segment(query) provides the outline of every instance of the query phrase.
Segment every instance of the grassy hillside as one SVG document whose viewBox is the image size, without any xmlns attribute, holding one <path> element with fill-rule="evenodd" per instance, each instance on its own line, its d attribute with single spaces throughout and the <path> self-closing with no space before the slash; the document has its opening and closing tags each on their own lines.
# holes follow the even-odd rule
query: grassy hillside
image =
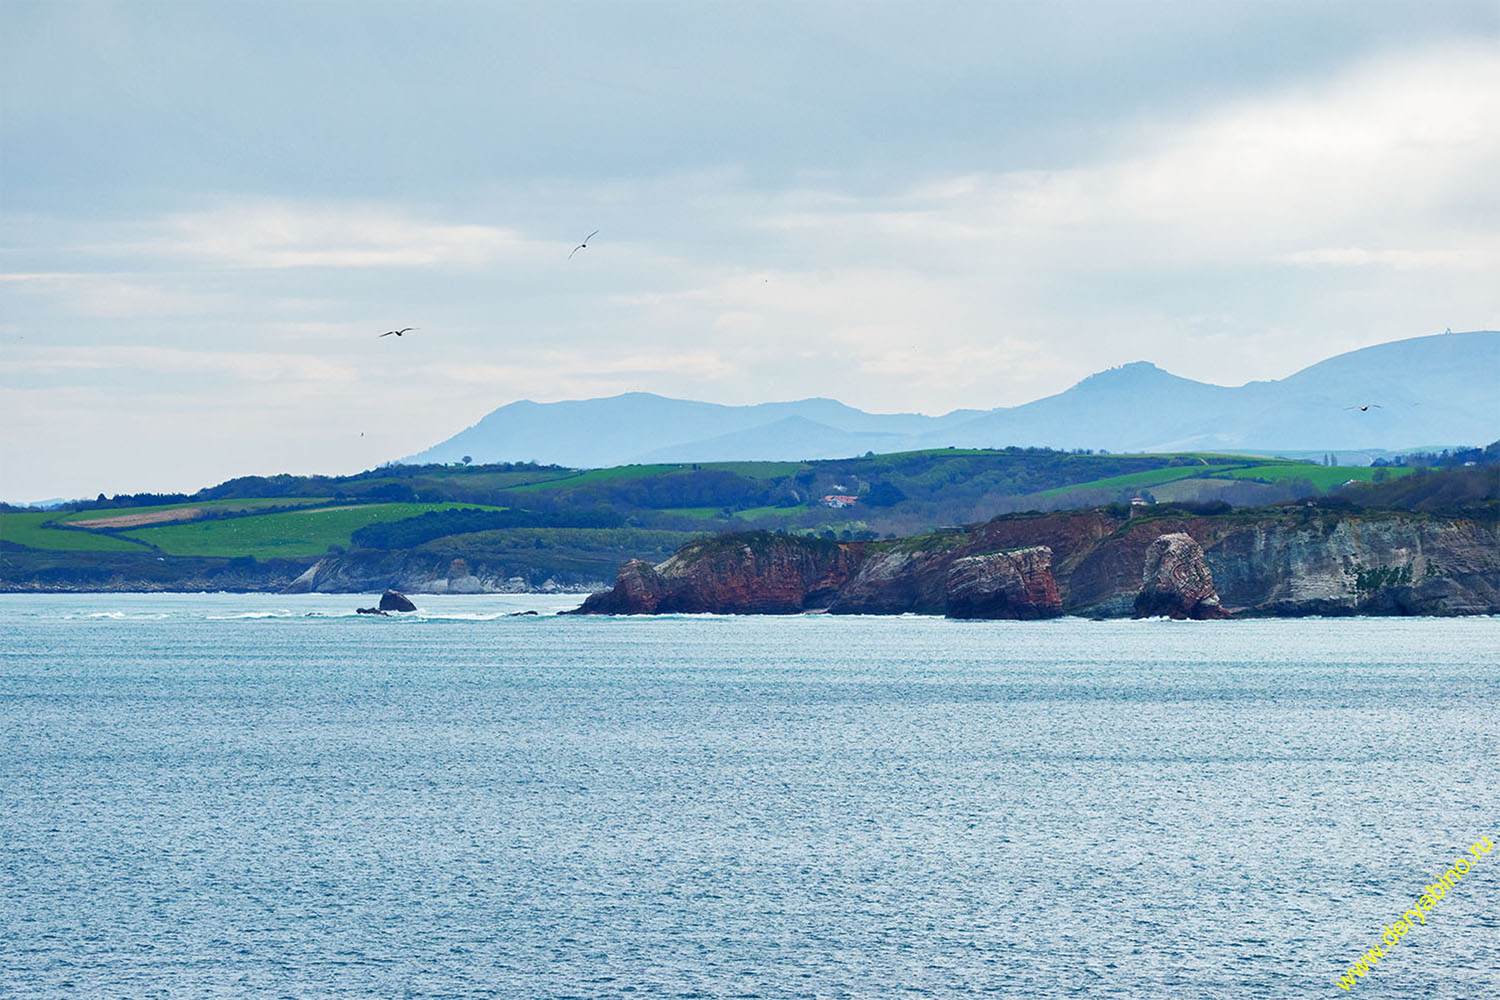
<svg viewBox="0 0 1500 1000">
<path fill-rule="evenodd" d="M 153 576 L 169 575 L 174 560 L 192 564 L 200 577 L 218 561 L 281 561 L 283 574 L 332 553 L 369 553 L 373 559 L 409 551 L 426 557 L 483 561 L 523 580 L 598 581 L 628 556 L 662 557 L 693 537 L 730 530 L 763 529 L 842 539 L 902 537 L 989 519 L 997 514 L 1110 504 L 1156 490 L 1161 500 L 1257 503 L 1340 490 L 1347 481 L 1395 480 L 1412 470 L 1325 466 L 1257 457 L 1214 455 L 1108 455 L 1011 448 L 1002 450 L 941 449 L 823 461 L 653 464 L 584 471 L 530 464 L 487 466 L 393 466 L 347 477 L 244 477 L 187 496 L 134 495 L 93 501 L 54 511 L 0 511 L 0 548 L 9 558 L 0 569 L 0 585 L 13 585 L 35 566 L 65 577 L 70 559 L 88 561 L 92 580 L 106 573 L 111 560 L 136 567 L 149 556 Z M 832 509 L 821 502 L 827 494 L 857 498 L 851 507 Z M 20 556 L 26 552 L 54 554 L 46 560 Z"/>
<path fill-rule="evenodd" d="M 60 521 L 59 515 L 49 512 L 0 512 L 0 542 L 49 551 L 65 551 L 138 552 L 144 550 L 144 546 L 137 542 L 111 535 L 79 530 L 69 530 L 49 526 Z"/>
<path fill-rule="evenodd" d="M 312 508 L 307 510 L 184 523 L 131 530 L 125 535 L 170 555 L 220 557 L 290 558 L 324 555 L 333 546 L 349 548 L 355 531 L 373 524 L 400 521 L 434 511 L 465 508 L 469 505 L 395 503 Z"/>
</svg>

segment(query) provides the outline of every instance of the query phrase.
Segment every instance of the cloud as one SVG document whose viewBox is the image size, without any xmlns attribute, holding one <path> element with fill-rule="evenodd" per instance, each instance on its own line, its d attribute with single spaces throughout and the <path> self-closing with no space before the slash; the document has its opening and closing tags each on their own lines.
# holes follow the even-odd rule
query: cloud
<svg viewBox="0 0 1500 1000">
<path fill-rule="evenodd" d="M 185 288 L 164 281 L 158 276 L 139 274 L 38 272 L 0 274 L 0 287 L 10 288 L 16 294 L 45 297 L 55 302 L 61 311 L 77 316 L 101 319 L 120 319 L 196 315 L 223 307 L 231 301 L 228 297 Z"/>
<path fill-rule="evenodd" d="M 201 376 L 210 374 L 225 375 L 252 382 L 278 382 L 345 383 L 354 381 L 356 373 L 352 368 L 317 357 L 266 353 L 200 351 L 141 345 L 43 348 L 24 358 L 8 358 L 0 362 L 0 372 L 12 374 L 50 374 L 87 371 L 143 371 L 160 375 Z"/>
<path fill-rule="evenodd" d="M 1500 248 L 1472 250 L 1378 250 L 1354 247 L 1324 248 L 1296 252 L 1286 255 L 1284 261 L 1299 266 L 1387 267 L 1400 270 L 1432 269 L 1485 271 L 1492 274 L 1500 272 Z"/>
<path fill-rule="evenodd" d="M 318 268 L 427 268 L 441 266 L 475 266 L 507 256 L 520 256 L 535 248 L 511 230 L 495 226 L 423 220 L 391 206 L 312 204 L 273 200 L 262 200 L 167 216 L 156 227 L 160 231 L 141 248 L 159 256 L 189 260 L 203 265 L 263 269 Z"/>
<path fill-rule="evenodd" d="M 1362 62 L 1329 81 L 1288 86 L 1278 93 L 1230 104 L 1191 120 L 1138 126 L 1114 148 L 1127 150 L 1100 162 L 1063 169 L 968 173 L 925 181 L 879 204 L 807 206 L 752 223 L 833 247 L 928 260 L 941 268 L 1009 263 L 1050 267 L 1104 263 L 1184 263 L 1205 259 L 1266 259 L 1329 245 L 1328 236 L 1382 233 L 1392 245 L 1419 249 L 1437 233 L 1471 225 L 1475 211 L 1494 217 L 1497 206 L 1490 179 L 1500 174 L 1500 51 L 1488 45 L 1458 45 Z"/>
</svg>

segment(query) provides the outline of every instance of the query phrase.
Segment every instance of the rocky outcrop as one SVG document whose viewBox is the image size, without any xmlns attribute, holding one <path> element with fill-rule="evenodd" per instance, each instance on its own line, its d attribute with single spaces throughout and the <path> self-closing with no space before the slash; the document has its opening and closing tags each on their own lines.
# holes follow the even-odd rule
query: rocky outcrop
<svg viewBox="0 0 1500 1000">
<path fill-rule="evenodd" d="M 591 596 L 575 613 L 588 614 L 711 613 L 783 614 L 823 608 L 856 569 L 863 556 L 862 547 L 803 537 L 754 532 L 696 540 L 654 567 L 640 560 L 628 561 L 619 571 L 615 589 Z"/>
<path fill-rule="evenodd" d="M 590 614 L 652 614 L 659 610 L 665 589 L 662 579 L 651 564 L 642 559 L 632 559 L 621 565 L 618 571 L 615 586 L 610 590 L 590 595 L 579 609 L 571 613 Z"/>
<path fill-rule="evenodd" d="M 1045 617 L 1059 613 L 1101 617 L 1168 615 L 1195 618 L 1361 614 L 1500 614 L 1500 534 L 1495 523 L 1400 512 L 1350 513 L 1311 508 L 1283 507 L 1205 515 L 1182 512 L 1130 517 L 1103 510 L 1003 517 L 975 528 L 891 541 L 844 545 L 822 540 L 756 533 L 695 541 L 661 564 L 627 563 L 614 590 L 590 599 L 581 610 L 586 613 L 719 612 L 780 613 L 826 607 L 832 613 L 898 614 L 911 612 L 966 617 Z"/>
<path fill-rule="evenodd" d="M 603 581 L 582 576 L 562 580 L 534 575 L 512 563 L 497 563 L 478 558 L 453 557 L 420 551 L 360 550 L 320 559 L 283 587 L 286 593 L 356 593 L 393 589 L 406 593 L 445 594 L 470 594 L 579 591 L 602 589 Z"/>
<path fill-rule="evenodd" d="M 415 605 L 405 595 L 393 590 L 386 590 L 379 601 L 378 610 L 386 612 L 392 611 L 401 612 L 413 612 L 417 610 Z"/>
<path fill-rule="evenodd" d="M 946 608 L 948 568 L 965 537 L 953 534 L 941 534 L 900 541 L 884 549 L 872 551 L 829 604 L 829 612 L 837 614 L 898 614 L 905 613 L 942 614 Z"/>
<path fill-rule="evenodd" d="M 1013 619 L 1030 620 L 1055 617 L 1062 613 L 1062 603 L 1056 582 L 1051 572 L 1052 550 L 1045 546 L 1034 546 L 1018 550 L 957 558 L 949 564 L 946 582 L 946 617 L 963 619 Z"/>
<path fill-rule="evenodd" d="M 1176 619 L 1213 619 L 1230 617 L 1223 609 L 1201 546 L 1186 531 L 1159 535 L 1145 552 L 1141 588 L 1134 601 L 1134 618 L 1166 616 Z"/>
<path fill-rule="evenodd" d="M 1305 512 L 1276 521 L 1266 519 L 1246 520 L 1214 537 L 1204 550 L 1225 605 L 1238 614 L 1274 616 L 1375 614 L 1380 615 L 1463 615 L 1500 613 L 1500 527 L 1494 523 L 1424 515 L 1382 514 L 1335 516 Z"/>
<path fill-rule="evenodd" d="M 933 536 L 913 545 L 894 544 L 881 548 L 838 544 L 818 539 L 762 533 L 725 536 L 690 544 L 656 567 L 637 559 L 621 565 L 614 589 L 591 596 L 574 614 L 639 614 L 708 611 L 720 613 L 786 613 L 823 608 L 839 614 L 947 613 L 954 617 L 1035 619 L 1060 615 L 1063 606 L 1050 568 L 1051 550 L 1041 546 L 1006 552 L 960 557 L 964 535 Z"/>
</svg>

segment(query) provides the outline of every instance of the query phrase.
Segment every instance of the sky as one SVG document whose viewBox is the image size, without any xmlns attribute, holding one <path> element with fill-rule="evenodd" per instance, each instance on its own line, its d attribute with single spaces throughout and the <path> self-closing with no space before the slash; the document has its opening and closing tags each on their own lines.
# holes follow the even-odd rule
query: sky
<svg viewBox="0 0 1500 1000">
<path fill-rule="evenodd" d="M 189 491 L 241 474 L 354 472 L 424 449 L 510 401 L 585 398 L 638 390 L 729 404 L 828 396 L 870 411 L 931 413 L 1019 404 L 1060 391 L 1092 372 L 1139 359 L 1217 385 L 1280 377 L 1342 351 L 1425 334 L 1500 326 L 1500 3 L 1482 2 L 1100 2 L 486 3 L 317 0 L 195 3 L 4 1 L 0 13 L 0 495 L 10 502 L 143 491 Z"/>
</svg>

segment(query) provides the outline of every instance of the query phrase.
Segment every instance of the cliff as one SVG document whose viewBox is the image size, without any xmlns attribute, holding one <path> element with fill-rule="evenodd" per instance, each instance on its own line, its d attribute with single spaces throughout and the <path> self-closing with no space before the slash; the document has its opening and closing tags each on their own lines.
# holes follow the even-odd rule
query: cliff
<svg viewBox="0 0 1500 1000">
<path fill-rule="evenodd" d="M 1176 532 L 1159 536 L 1147 549 L 1142 574 L 1141 588 L 1134 601 L 1134 616 L 1138 618 L 1164 615 L 1177 619 L 1209 619 L 1230 617 L 1223 609 L 1201 546 L 1186 532 Z"/>
<path fill-rule="evenodd" d="M 286 593 L 367 593 L 392 589 L 406 593 L 459 594 L 546 592 L 586 589 L 600 585 L 596 581 L 548 578 L 541 580 L 516 575 L 514 565 L 495 563 L 482 558 L 467 559 L 414 550 L 361 550 L 320 559 L 285 586 Z"/>
<path fill-rule="evenodd" d="M 826 608 L 830 599 L 845 584 L 864 557 L 863 547 L 817 539 L 753 532 L 694 540 L 655 568 L 640 560 L 631 560 L 620 568 L 615 589 L 591 596 L 577 612 L 585 614 L 688 613 L 696 612 L 781 614 Z"/>
<path fill-rule="evenodd" d="M 1052 551 L 1047 546 L 1035 546 L 1019 550 L 958 558 L 949 563 L 946 584 L 946 615 L 951 618 L 972 619 L 1037 619 L 1054 617 L 1062 613 L 1062 602 L 1051 568 Z"/>
<path fill-rule="evenodd" d="M 592 596 L 579 613 L 645 613 L 662 612 L 779 613 L 824 608 L 833 613 L 895 614 L 912 612 L 970 618 L 1043 618 L 1065 613 L 1104 618 L 1163 614 L 1191 618 L 1371 614 L 1467 615 L 1500 613 L 1500 533 L 1495 522 L 1400 512 L 1349 513 L 1306 506 L 1231 511 L 1214 515 L 1167 510 L 1157 515 L 1113 509 L 1005 517 L 971 528 L 884 542 L 845 544 L 763 532 L 694 541 L 657 567 L 637 560 L 623 566 L 615 589 Z"/>
</svg>

